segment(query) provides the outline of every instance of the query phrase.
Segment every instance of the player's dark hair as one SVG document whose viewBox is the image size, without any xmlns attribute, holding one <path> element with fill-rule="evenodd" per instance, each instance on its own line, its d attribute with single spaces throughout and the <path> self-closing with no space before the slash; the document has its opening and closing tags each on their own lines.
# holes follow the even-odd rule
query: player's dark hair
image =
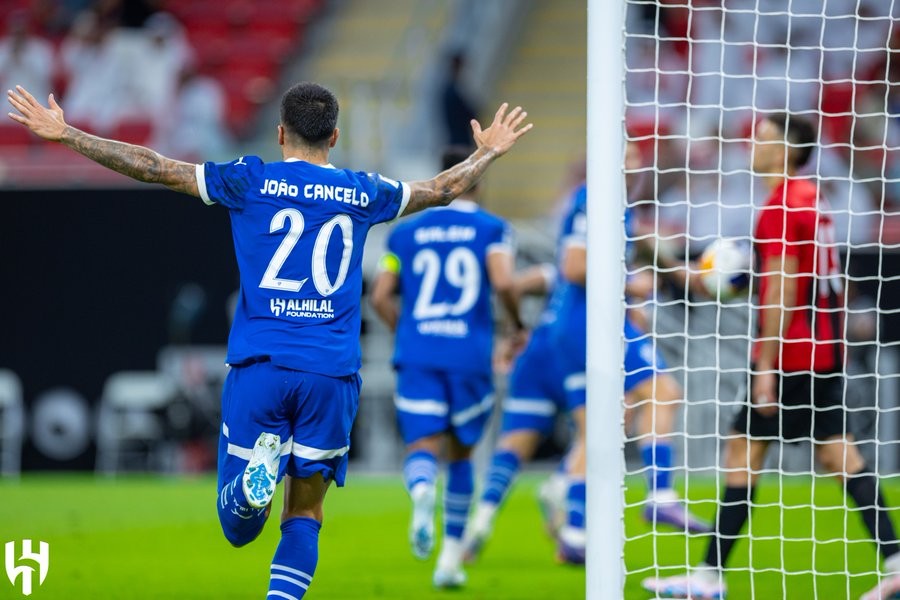
<svg viewBox="0 0 900 600">
<path fill-rule="evenodd" d="M 466 160 L 471 155 L 471 150 L 465 146 L 449 146 L 444 149 L 442 156 L 442 170 L 446 170 Z"/>
<path fill-rule="evenodd" d="M 337 126 L 339 107 L 337 99 L 329 90 L 322 86 L 311 82 L 300 82 L 291 87 L 284 93 L 281 103 L 281 123 L 287 132 L 299 137 L 307 144 L 313 146 L 320 146 L 329 139 Z"/>
<path fill-rule="evenodd" d="M 800 168 L 807 163 L 812 153 L 816 139 L 816 133 L 812 124 L 803 118 L 783 112 L 767 115 L 765 119 L 777 126 L 784 135 L 789 148 L 788 160 L 793 168 Z"/>
</svg>

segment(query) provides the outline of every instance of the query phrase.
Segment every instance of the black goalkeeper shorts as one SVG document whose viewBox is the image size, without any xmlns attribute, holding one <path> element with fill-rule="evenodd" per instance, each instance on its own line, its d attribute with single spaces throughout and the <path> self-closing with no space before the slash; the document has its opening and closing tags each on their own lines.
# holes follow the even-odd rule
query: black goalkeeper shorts
<svg viewBox="0 0 900 600">
<path fill-rule="evenodd" d="M 776 376 L 778 385 L 780 406 L 778 412 L 771 416 L 764 416 L 754 409 L 750 397 L 752 384 L 743 403 L 732 424 L 733 430 L 754 437 L 779 438 L 785 441 L 800 441 L 812 438 L 819 441 L 846 434 L 846 413 L 843 402 L 844 378 L 838 373 L 787 373 Z"/>
</svg>

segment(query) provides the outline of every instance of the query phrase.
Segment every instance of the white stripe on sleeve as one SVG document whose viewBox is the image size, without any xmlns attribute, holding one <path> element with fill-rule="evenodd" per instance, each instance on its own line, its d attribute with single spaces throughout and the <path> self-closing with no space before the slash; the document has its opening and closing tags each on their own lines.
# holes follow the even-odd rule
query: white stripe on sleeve
<svg viewBox="0 0 900 600">
<path fill-rule="evenodd" d="M 411 194 L 411 189 L 408 184 L 404 182 L 400 182 L 400 186 L 402 187 L 402 197 L 400 206 L 396 216 L 394 219 L 395 220 L 401 217 L 405 211 L 409 202 Z"/>
<path fill-rule="evenodd" d="M 213 205 L 214 203 L 209 197 L 206 185 L 205 176 L 205 168 L 203 164 L 196 164 L 195 167 L 196 178 L 198 187 L 198 191 L 203 202 L 208 205 Z"/>
</svg>

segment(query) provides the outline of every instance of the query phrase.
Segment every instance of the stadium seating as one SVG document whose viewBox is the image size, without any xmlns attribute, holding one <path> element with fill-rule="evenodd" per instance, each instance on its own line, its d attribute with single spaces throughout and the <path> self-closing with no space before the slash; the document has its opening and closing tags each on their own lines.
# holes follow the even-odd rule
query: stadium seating
<svg viewBox="0 0 900 600">
<path fill-rule="evenodd" d="M 201 70 L 210 73 L 222 83 L 226 93 L 228 109 L 227 122 L 232 132 L 239 136 L 250 133 L 253 118 L 260 106 L 272 98 L 280 69 L 298 48 L 304 36 L 307 22 L 322 4 L 321 0 L 289 0 L 277 3 L 254 3 L 243 0 L 198 0 L 190 3 L 170 2 L 165 6 L 185 25 Z"/>
<path fill-rule="evenodd" d="M 21 455 L 24 432 L 24 413 L 21 381 L 15 373 L 6 369 L 0 369 L 0 476 L 7 477 L 17 477 L 21 469 Z"/>
<path fill-rule="evenodd" d="M 573 164 L 580 160 L 584 150 L 583 142 L 586 125 L 586 110 L 585 106 L 587 41 L 585 28 L 586 4 L 569 3 L 564 9 L 552 3 L 536 3 L 523 29 L 528 33 L 517 39 L 505 71 L 484 111 L 487 118 L 491 107 L 511 98 L 527 108 L 530 120 L 539 125 L 530 133 L 516 153 L 510 153 L 502 166 L 485 179 L 483 195 L 491 199 L 491 208 L 510 217 L 526 217 L 542 214 L 560 191 L 560 184 Z"/>
<path fill-rule="evenodd" d="M 261 107 L 274 98 L 282 69 L 298 52 L 309 22 L 324 4 L 324 0 L 283 0 L 276 3 L 261 3 L 248 0 L 195 0 L 191 2 L 169 0 L 161 3 L 161 9 L 173 14 L 184 26 L 200 72 L 219 80 L 225 92 L 227 106 L 226 125 L 238 138 L 254 133 L 255 116 Z M 66 182 L 108 184 L 123 181 L 117 177 L 112 180 L 100 170 L 71 168 L 73 161 L 63 153 L 45 152 L 35 138 L 21 127 L 10 122 L 0 125 L 0 180 L 16 185 L 46 184 L 48 168 L 55 174 L 56 186 Z M 147 144 L 152 138 L 152 126 L 149 122 L 128 120 L 117 124 L 111 130 L 97 133 L 132 143 Z M 26 0 L 11 0 L 0 4 L 0 27 L 13 10 L 27 9 L 32 5 Z M 54 86 L 57 96 L 61 96 L 68 82 L 57 64 Z M 57 42 L 65 34 L 54 34 L 52 41 Z M 36 34 L 50 36 L 36 27 Z M 45 163 L 49 160 L 59 160 L 51 165 Z M 32 166 L 41 160 L 46 164 Z"/>
<path fill-rule="evenodd" d="M 34 137 L 28 130 L 21 126 L 10 121 L 10 125 L 4 124 L 0 125 L 0 146 L 26 146 L 32 142 Z"/>
<path fill-rule="evenodd" d="M 97 433 L 97 452 L 96 469 L 98 473 L 112 475 L 127 466 L 123 459 L 130 456 L 146 456 L 145 466 L 149 470 L 164 470 L 164 458 L 168 445 L 166 441 L 163 413 L 178 397 L 177 385 L 168 375 L 149 371 L 122 371 L 111 375 L 104 385 L 98 414 Z"/>
</svg>

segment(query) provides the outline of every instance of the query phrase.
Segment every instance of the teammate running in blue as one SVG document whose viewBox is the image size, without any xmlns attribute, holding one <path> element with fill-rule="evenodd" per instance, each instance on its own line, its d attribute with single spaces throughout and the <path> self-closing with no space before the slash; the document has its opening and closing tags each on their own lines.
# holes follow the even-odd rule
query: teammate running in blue
<svg viewBox="0 0 900 600">
<path fill-rule="evenodd" d="M 490 291 L 495 292 L 512 320 L 515 333 L 523 331 L 513 290 L 514 253 L 508 224 L 478 206 L 476 187 L 445 208 L 435 208 L 396 226 L 388 238 L 387 251 L 373 289 L 372 305 L 397 336 L 393 361 L 397 374 L 396 408 L 399 427 L 407 449 L 403 475 L 413 506 L 409 537 L 414 555 L 422 560 L 430 556 L 434 543 L 435 484 L 438 460 L 446 449 L 447 481 L 444 496 L 444 535 L 432 582 L 438 587 L 459 587 L 465 583 L 461 541 L 472 498 L 474 484 L 471 454 L 493 409 L 492 354 L 494 330 Z M 452 149 L 444 154 L 444 168 L 450 168 L 464 159 L 467 152 Z M 400 291 L 399 309 L 394 293 Z"/>
<path fill-rule="evenodd" d="M 196 165 L 166 158 L 149 149 L 89 135 L 65 123 L 63 112 L 51 94 L 45 108 L 21 87 L 7 93 L 15 112 L 8 115 L 44 139 L 60 142 L 104 166 L 141 181 L 160 184 L 229 209 L 242 289 L 229 341 L 228 360 L 232 367 L 223 393 L 218 486 L 218 515 L 227 540 L 239 547 L 258 537 L 268 516 L 277 483 L 285 477 L 285 505 L 281 515 L 281 539 L 272 562 L 268 597 L 300 599 L 311 583 L 316 567 L 324 496 L 331 482 L 343 486 L 352 425 L 359 395 L 361 262 L 364 241 L 370 225 L 446 203 L 473 186 L 491 163 L 507 151 L 532 125 L 523 125 L 526 112 L 501 106 L 487 130 L 472 121 L 476 150 L 465 161 L 427 181 L 404 184 L 374 174 L 335 169 L 327 159 L 338 138 L 338 103 L 329 90 L 310 82 L 292 86 L 282 98 L 278 140 L 284 160 L 267 164 L 257 157 L 244 155 L 231 163 Z"/>
<path fill-rule="evenodd" d="M 551 433 L 557 414 L 566 412 L 566 379 L 551 337 L 552 326 L 556 319 L 556 309 L 561 297 L 556 270 L 552 265 L 540 265 L 527 269 L 516 276 L 514 288 L 518 296 L 545 294 L 554 289 L 558 292 L 550 296 L 524 351 L 514 361 L 508 384 L 507 396 L 503 401 L 502 422 L 498 441 L 485 478 L 481 497 L 466 527 L 464 543 L 464 558 L 468 561 L 475 561 L 493 530 L 494 520 L 502 502 L 506 497 L 522 465 L 533 458 L 543 437 Z M 564 459 L 560 470 L 541 488 L 539 497 L 549 532 L 555 536 L 560 525 L 557 514 L 564 502 L 567 485 Z"/>
<path fill-rule="evenodd" d="M 553 333 L 567 380 L 568 406 L 576 427 L 575 439 L 567 464 L 570 481 L 566 504 L 566 522 L 559 532 L 559 554 L 562 561 L 579 563 L 584 561 L 585 539 L 585 425 L 586 307 L 586 186 L 582 186 L 575 193 L 571 207 L 564 221 L 560 245 L 560 273 L 569 284 L 564 288 Z M 672 433 L 675 415 L 682 398 L 681 388 L 671 375 L 664 373 L 665 364 L 653 347 L 652 340 L 626 315 L 624 334 L 626 344 L 624 362 L 625 377 L 624 388 L 626 405 L 641 408 L 637 428 L 641 458 L 647 470 L 649 497 L 643 516 L 650 522 L 668 524 L 689 532 L 709 532 L 709 525 L 691 514 L 678 498 L 672 487 Z M 626 170 L 633 175 L 640 167 L 640 154 L 634 143 L 626 147 Z M 638 278 L 630 278 L 626 283 L 625 295 L 643 295 L 647 292 Z M 626 237 L 631 237 L 630 211 L 626 211 L 625 221 Z M 628 189 L 634 188 L 632 182 L 628 180 Z"/>
</svg>

